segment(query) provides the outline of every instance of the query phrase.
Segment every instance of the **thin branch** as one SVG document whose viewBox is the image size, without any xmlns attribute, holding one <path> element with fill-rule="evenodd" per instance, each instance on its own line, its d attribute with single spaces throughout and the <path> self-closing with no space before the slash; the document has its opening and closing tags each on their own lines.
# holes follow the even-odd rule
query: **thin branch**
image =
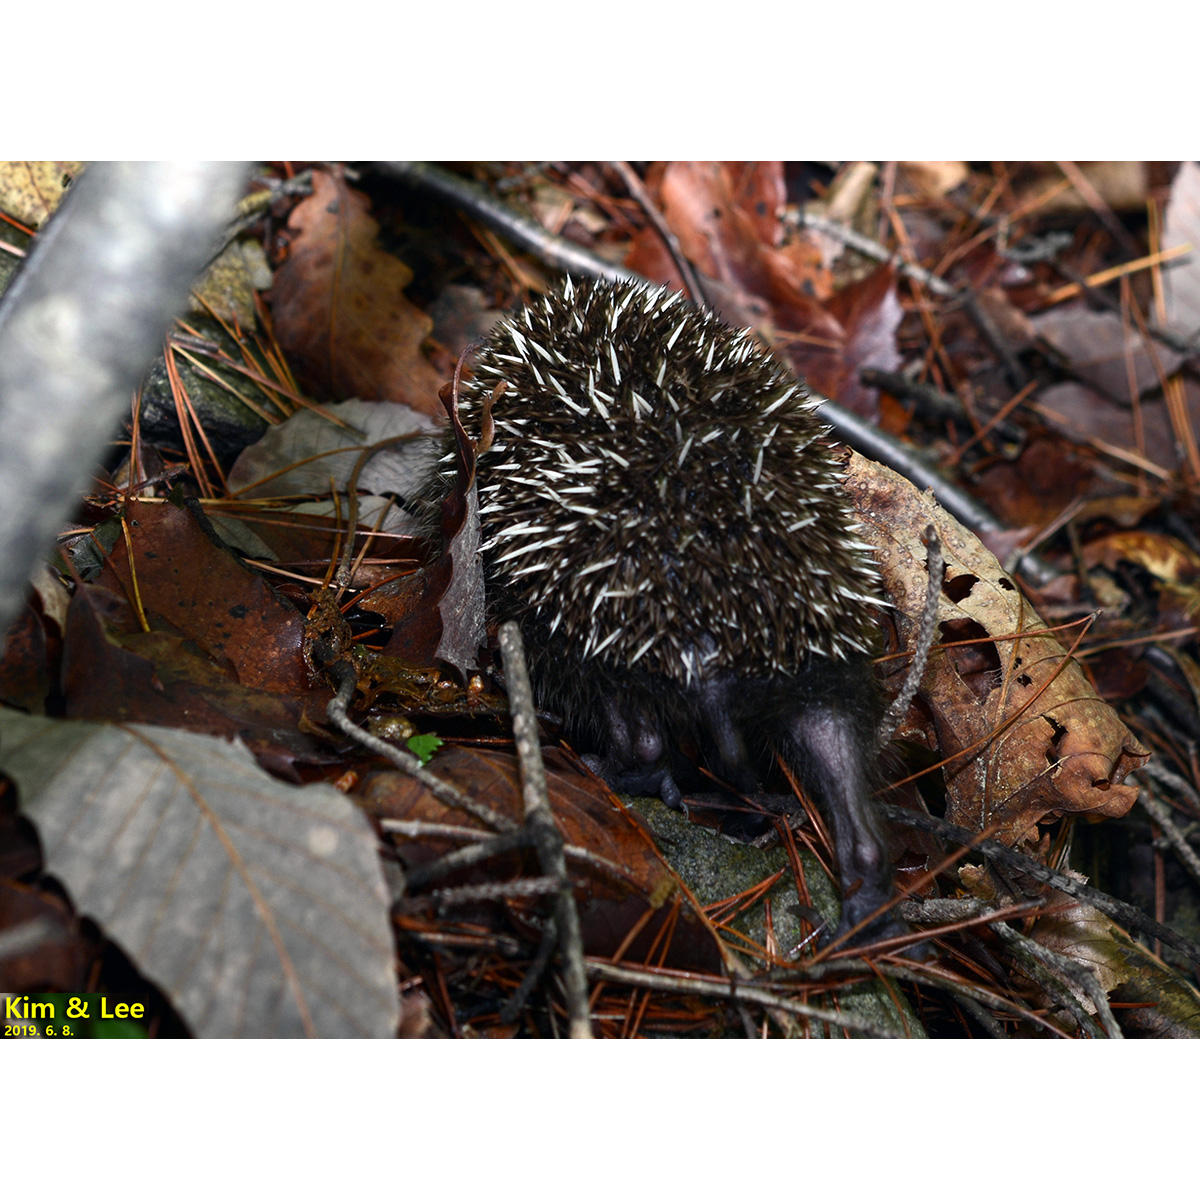
<svg viewBox="0 0 1200 1200">
<path fill-rule="evenodd" d="M 557 927 L 552 918 L 547 924 L 534 959 L 527 970 L 516 990 L 509 997 L 501 1008 L 498 1015 L 500 1022 L 506 1024 L 514 1022 L 525 1006 L 546 969 L 557 944 Z"/>
<path fill-rule="evenodd" d="M 336 684 L 337 693 L 327 706 L 328 717 L 339 731 L 373 753 L 386 758 L 401 771 L 420 782 L 443 804 L 468 813 L 486 827 L 500 833 L 510 833 L 518 827 L 510 819 L 485 807 L 450 784 L 440 779 L 425 768 L 418 757 L 362 729 L 348 716 L 347 711 L 355 693 L 357 680 L 352 664 L 336 658 L 332 663 L 319 663 Z"/>
<path fill-rule="evenodd" d="M 0 635 L 20 609 L 28 577 L 72 511 L 124 413 L 144 371 L 158 352 L 170 318 L 185 305 L 188 293 L 240 191 L 248 171 L 237 163 L 141 163 L 93 163 L 70 188 L 61 206 L 35 240 L 24 263 L 0 301 L 0 442 L 6 466 L 0 478 Z"/>
<path fill-rule="evenodd" d="M 970 1015 L 992 1039 L 1008 1039 L 1008 1034 L 1000 1023 L 992 1017 L 980 1003 L 972 998 L 965 996 L 957 996 L 956 1001 L 962 1009 Z"/>
<path fill-rule="evenodd" d="M 926 599 L 913 643 L 909 669 L 902 688 L 889 707 L 877 731 L 877 743 L 881 748 L 886 747 L 905 716 L 924 676 L 937 628 L 938 601 L 940 597 L 945 564 L 940 540 L 934 527 L 931 523 L 926 529 L 928 583 Z"/>
<path fill-rule="evenodd" d="M 1158 939 L 1196 963 L 1200 963 L 1200 946 L 1151 918 L 1132 905 L 1108 895 L 991 839 L 977 840 L 978 834 L 931 816 L 885 803 L 879 806 L 889 820 L 913 826 L 960 844 L 972 844 L 972 849 L 1016 872 L 1090 905 L 1132 929 Z"/>
<path fill-rule="evenodd" d="M 563 848 L 563 839 L 550 809 L 544 767 L 540 751 L 538 721 L 519 628 L 515 621 L 508 621 L 499 628 L 499 643 L 512 718 L 514 741 L 520 765 L 526 824 L 544 873 L 558 883 L 555 907 L 555 923 L 563 965 L 562 975 L 569 1016 L 569 1037 L 579 1039 L 591 1038 L 586 974 L 584 970 L 582 935 Z"/>
<path fill-rule="evenodd" d="M 877 1024 L 847 1014 L 819 1008 L 782 996 L 771 990 L 733 980 L 708 980 L 691 975 L 681 975 L 651 968 L 631 968 L 589 958 L 586 964 L 589 976 L 605 981 L 662 991 L 758 1004 L 768 1009 L 821 1021 L 851 1031 L 882 1039 L 893 1039 L 898 1036 L 895 1032 Z"/>
<path fill-rule="evenodd" d="M 620 176 L 631 196 L 639 205 L 665 245 L 680 274 L 685 287 L 693 301 L 699 306 L 708 309 L 712 307 L 701 282 L 700 277 L 684 254 L 678 239 L 655 204 L 647 188 L 628 163 L 621 161 L 612 161 L 610 165 Z"/>
<path fill-rule="evenodd" d="M 522 216 L 477 183 L 430 163 L 414 162 L 376 162 L 375 168 L 411 186 L 434 193 L 485 224 L 519 247 L 532 252 L 549 265 L 565 272 L 615 281 L 638 281 L 640 276 L 604 260 L 566 239 L 551 234 L 534 221 Z"/>
<path fill-rule="evenodd" d="M 1012 953 L 1052 995 L 1056 995 L 1075 1017 L 1081 1033 L 1090 1038 L 1090 1016 L 1075 996 L 1072 987 L 1083 993 L 1093 1005 L 1102 1026 L 1110 1039 L 1121 1040 L 1123 1036 L 1110 1008 L 1106 992 L 1093 970 L 1087 965 L 1055 951 L 1014 929 L 1001 920 L 991 926 L 995 933 L 1008 944 Z M 1065 978 L 1067 987 L 1057 978 L 1059 974 Z"/>
<path fill-rule="evenodd" d="M 960 289 L 924 268 L 905 260 L 897 253 L 889 250 L 880 243 L 841 224 L 812 214 L 800 212 L 795 221 L 801 227 L 813 229 L 839 240 L 849 248 L 872 260 L 892 265 L 900 273 L 916 280 L 940 297 L 947 299 L 959 299 Z"/>
<path fill-rule="evenodd" d="M 416 866 L 408 870 L 406 876 L 408 887 L 412 889 L 420 888 L 457 871 L 480 865 L 493 858 L 512 851 L 527 848 L 531 843 L 530 834 L 524 829 L 519 829 L 507 834 L 491 836 L 472 831 L 480 840 L 472 844 L 447 853 L 429 863 Z M 386 828 L 403 822 L 386 821 L 381 823 Z"/>
<path fill-rule="evenodd" d="M 559 880 L 549 877 L 535 877 L 468 885 L 438 890 L 422 898 L 434 903 L 439 909 L 457 904 L 468 904 L 513 898 L 532 897 L 555 894 L 562 888 Z"/>
<path fill-rule="evenodd" d="M 1200 883 L 1200 857 L 1188 842 L 1186 836 L 1175 823 L 1170 806 L 1147 793 L 1146 789 L 1139 789 L 1138 801 L 1151 817 L 1190 874 Z M 1196 802 L 1196 794 L 1187 782 L 1159 764 L 1151 761 L 1139 769 L 1160 784 L 1176 790 Z"/>
</svg>

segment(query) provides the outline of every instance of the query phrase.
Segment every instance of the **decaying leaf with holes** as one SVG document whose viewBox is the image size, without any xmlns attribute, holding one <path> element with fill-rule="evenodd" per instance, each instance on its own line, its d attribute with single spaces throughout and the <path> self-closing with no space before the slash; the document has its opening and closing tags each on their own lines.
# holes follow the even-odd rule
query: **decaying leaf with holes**
<svg viewBox="0 0 1200 1200">
<path fill-rule="evenodd" d="M 1038 822 L 1074 813 L 1094 819 L 1124 815 L 1134 803 L 1137 788 L 1122 781 L 1150 756 L 1109 705 L 1098 697 L 1082 672 L 983 544 L 938 504 L 891 470 L 854 454 L 846 486 L 877 553 L 905 645 L 920 615 L 926 589 L 926 550 L 920 532 L 932 522 L 941 538 L 947 565 L 939 606 L 939 638 L 918 696 L 923 714 L 909 713 L 908 733 L 926 736 L 941 754 L 947 794 L 946 820 L 969 829 L 987 829 L 1009 845 L 1036 838 Z"/>
</svg>

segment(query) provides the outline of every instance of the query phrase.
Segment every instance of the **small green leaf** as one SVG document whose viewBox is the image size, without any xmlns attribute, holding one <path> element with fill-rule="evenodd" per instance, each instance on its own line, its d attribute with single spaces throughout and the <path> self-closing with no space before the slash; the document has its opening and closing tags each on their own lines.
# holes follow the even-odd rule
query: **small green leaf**
<svg viewBox="0 0 1200 1200">
<path fill-rule="evenodd" d="M 443 744 L 442 739 L 433 734 L 418 734 L 408 739 L 406 743 L 407 748 L 421 760 L 422 765 L 427 765 L 436 752 Z"/>
</svg>

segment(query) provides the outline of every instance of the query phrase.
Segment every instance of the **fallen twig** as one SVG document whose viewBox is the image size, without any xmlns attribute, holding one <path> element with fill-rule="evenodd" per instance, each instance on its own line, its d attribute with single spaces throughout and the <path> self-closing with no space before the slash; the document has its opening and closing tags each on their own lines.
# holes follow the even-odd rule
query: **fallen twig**
<svg viewBox="0 0 1200 1200">
<path fill-rule="evenodd" d="M 631 196 L 640 206 L 648 219 L 658 233 L 680 273 L 684 285 L 693 301 L 699 306 L 712 309 L 698 274 L 684 254 L 678 239 L 655 204 L 641 179 L 625 161 L 614 161 L 610 164 L 620 176 Z"/>
<path fill-rule="evenodd" d="M 632 968 L 590 958 L 585 963 L 591 977 L 609 982 L 670 992 L 758 1004 L 765 1008 L 820 1021 L 855 1032 L 882 1039 L 892 1039 L 898 1037 L 895 1032 L 879 1025 L 847 1014 L 819 1008 L 782 996 L 771 990 L 731 979 L 725 981 L 700 978 L 692 974 L 677 974 L 665 969 Z"/>
<path fill-rule="evenodd" d="M 526 825 L 544 874 L 559 883 L 555 904 L 555 924 L 563 966 L 563 981 L 569 1016 L 569 1035 L 573 1038 L 592 1037 L 588 1009 L 587 983 L 583 963 L 582 935 L 563 848 L 563 840 L 549 805 L 544 767 L 540 750 L 537 716 L 519 628 L 514 621 L 508 621 L 499 628 L 499 643 L 512 718 L 514 741 L 520 766 Z"/>
<path fill-rule="evenodd" d="M 934 526 L 930 524 L 926 528 L 928 583 L 925 603 L 912 645 L 912 655 L 904 684 L 885 714 L 877 731 L 877 741 L 881 748 L 887 745 L 906 714 L 923 678 L 937 629 L 937 609 L 945 566 L 941 543 Z"/>
<path fill-rule="evenodd" d="M 642 278 L 635 273 L 605 261 L 566 239 L 550 233 L 537 223 L 524 217 L 475 182 L 430 163 L 414 162 L 379 162 L 374 164 L 377 169 L 408 184 L 434 193 L 481 221 L 516 245 L 534 253 L 546 263 L 563 271 L 616 281 L 634 281 Z"/>
<path fill-rule="evenodd" d="M 993 839 L 977 840 L 978 834 L 926 814 L 885 803 L 879 805 L 889 820 L 909 825 L 943 837 L 958 844 L 971 844 L 972 849 L 1018 873 L 1045 884 L 1075 899 L 1088 904 L 1132 929 L 1158 939 L 1195 962 L 1200 963 L 1200 947 L 1150 917 L 1134 906 L 1103 893 L 1069 876 L 1008 847 Z"/>
</svg>

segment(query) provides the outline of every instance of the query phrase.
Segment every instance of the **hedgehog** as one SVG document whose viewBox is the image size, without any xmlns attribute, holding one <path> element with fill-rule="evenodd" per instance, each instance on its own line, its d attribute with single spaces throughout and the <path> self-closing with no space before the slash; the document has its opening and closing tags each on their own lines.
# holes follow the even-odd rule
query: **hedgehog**
<svg viewBox="0 0 1200 1200">
<path fill-rule="evenodd" d="M 837 938 L 867 921 L 856 940 L 901 928 L 890 915 L 870 920 L 892 895 L 891 868 L 879 820 L 869 800 L 881 703 L 871 658 L 881 636 L 877 610 L 886 605 L 878 569 L 842 487 L 843 472 L 806 385 L 759 346 L 749 332 L 735 330 L 667 288 L 640 283 L 575 282 L 568 277 L 559 288 L 499 323 L 483 343 L 458 399 L 465 428 L 479 432 L 484 403 L 493 404 L 494 436 L 476 464 L 482 557 L 491 612 L 521 624 L 538 706 L 557 715 L 589 766 L 619 793 L 657 796 L 676 809 L 705 769 L 754 804 L 778 753 L 826 812 L 833 826 L 843 903 Z M 746 817 L 741 832 L 762 832 L 764 818 Z"/>
</svg>

